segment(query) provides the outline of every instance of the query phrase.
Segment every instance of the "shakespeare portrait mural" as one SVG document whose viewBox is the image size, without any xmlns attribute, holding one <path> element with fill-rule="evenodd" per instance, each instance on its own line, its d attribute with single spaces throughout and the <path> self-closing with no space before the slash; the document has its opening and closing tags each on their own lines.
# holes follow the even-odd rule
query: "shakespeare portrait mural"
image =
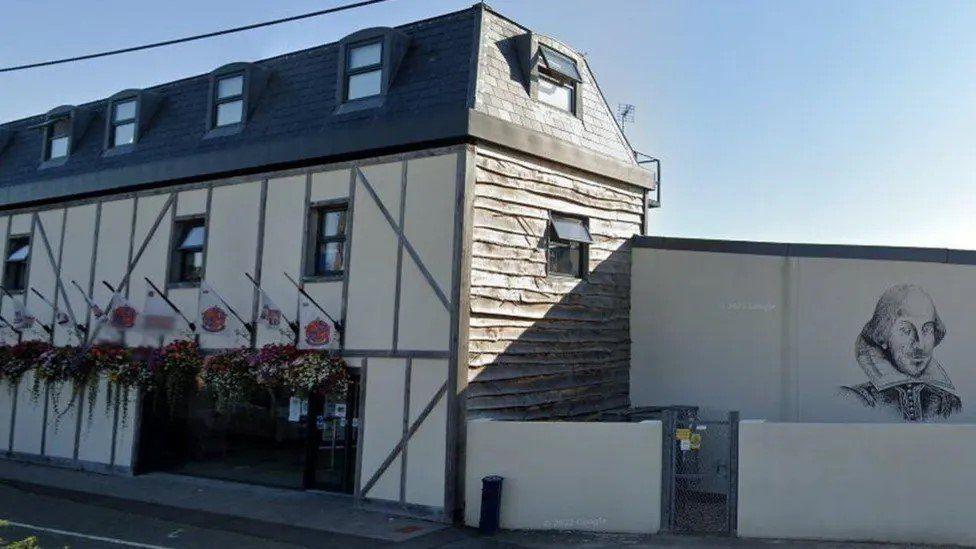
<svg viewBox="0 0 976 549">
<path fill-rule="evenodd" d="M 946 328 L 939 316 L 932 298 L 920 286 L 903 284 L 888 288 L 879 298 L 872 317 L 864 326 L 855 344 L 856 361 L 869 380 L 858 385 L 844 386 L 843 390 L 869 407 L 889 409 L 898 413 L 907 421 L 922 421 L 938 417 L 947 418 L 953 413 L 961 410 L 961 400 L 944 367 L 934 356 L 934 352 L 946 336 Z"/>
</svg>

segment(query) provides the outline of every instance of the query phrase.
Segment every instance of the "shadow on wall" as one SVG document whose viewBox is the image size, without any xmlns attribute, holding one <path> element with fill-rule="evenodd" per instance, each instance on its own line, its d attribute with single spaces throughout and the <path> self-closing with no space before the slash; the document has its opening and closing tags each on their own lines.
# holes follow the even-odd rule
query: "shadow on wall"
<svg viewBox="0 0 976 549">
<path fill-rule="evenodd" d="M 483 418 L 517 420 L 569 418 L 584 419 L 600 412 L 629 406 L 630 337 L 629 332 L 630 260 L 630 236 L 640 231 L 641 192 L 602 182 L 586 182 L 536 171 L 491 158 L 479 157 L 474 205 L 467 405 L 468 419 Z M 584 279 L 547 275 L 546 254 L 550 211 L 586 216 L 593 241 L 589 248 L 589 272 Z"/>
</svg>

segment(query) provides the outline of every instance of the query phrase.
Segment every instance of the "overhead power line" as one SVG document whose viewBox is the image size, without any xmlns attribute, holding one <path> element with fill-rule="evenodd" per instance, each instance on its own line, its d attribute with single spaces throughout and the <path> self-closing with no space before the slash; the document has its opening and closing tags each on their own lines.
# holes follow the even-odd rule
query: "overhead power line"
<svg viewBox="0 0 976 549">
<path fill-rule="evenodd" d="M 210 38 L 261 28 L 320 16 L 385 2 L 390 0 L 363 0 L 361 1 L 298 15 L 232 28 L 196 35 L 147 44 L 113 50 L 27 64 L 0 68 L 0 73 L 11 72 L 98 58 L 151 49 Z"/>
</svg>

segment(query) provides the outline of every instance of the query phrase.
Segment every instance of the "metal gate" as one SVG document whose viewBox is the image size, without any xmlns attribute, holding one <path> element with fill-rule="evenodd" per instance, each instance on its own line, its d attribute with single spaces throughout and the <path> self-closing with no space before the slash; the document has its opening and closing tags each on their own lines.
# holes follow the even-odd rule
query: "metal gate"
<svg viewBox="0 0 976 549">
<path fill-rule="evenodd" d="M 662 531 L 670 533 L 732 535 L 736 533 L 737 499 L 738 431 L 739 413 L 734 411 L 726 413 L 701 413 L 697 407 L 675 406 L 660 409 L 664 435 L 662 473 Z"/>
</svg>

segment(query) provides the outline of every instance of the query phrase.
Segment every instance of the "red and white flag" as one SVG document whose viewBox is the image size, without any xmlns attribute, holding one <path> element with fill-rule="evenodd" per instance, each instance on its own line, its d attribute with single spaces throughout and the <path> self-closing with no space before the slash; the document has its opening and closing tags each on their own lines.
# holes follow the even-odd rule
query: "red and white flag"
<svg viewBox="0 0 976 549">
<path fill-rule="evenodd" d="M 134 328 L 139 318 L 140 313 L 124 295 L 116 292 L 110 300 L 107 313 L 101 317 L 102 321 L 107 323 L 109 327 L 113 328 L 120 332 L 125 332 Z"/>
<path fill-rule="evenodd" d="M 338 344 L 338 334 L 334 324 L 308 297 L 302 296 L 299 304 L 298 319 L 300 330 L 298 348 L 318 350 L 335 349 Z"/>
<path fill-rule="evenodd" d="M 233 331 L 230 327 L 229 318 L 229 311 L 224 302 L 216 291 L 207 282 L 201 282 L 199 289 L 198 310 L 198 329 L 206 334 L 221 336 L 228 336 L 233 335 Z"/>
<path fill-rule="evenodd" d="M 286 337 L 291 337 L 291 329 L 287 322 L 281 309 L 263 289 L 259 289 L 259 296 L 260 302 L 259 307 L 258 324 L 265 326 L 270 330 L 277 331 Z"/>
</svg>

